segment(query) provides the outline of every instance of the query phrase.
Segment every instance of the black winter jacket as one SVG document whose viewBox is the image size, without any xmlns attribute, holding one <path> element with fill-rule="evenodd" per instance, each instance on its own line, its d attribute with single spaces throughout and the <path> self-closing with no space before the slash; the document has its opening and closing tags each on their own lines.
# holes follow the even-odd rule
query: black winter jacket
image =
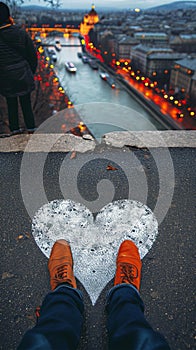
<svg viewBox="0 0 196 350">
<path fill-rule="evenodd" d="M 29 35 L 22 29 L 14 25 L 9 26 L 1 26 L 0 29 L 0 94 L 6 97 L 11 97 L 20 96 L 30 93 L 34 88 L 34 80 L 33 75 L 35 72 L 37 64 L 37 58 L 35 49 L 32 41 Z"/>
</svg>

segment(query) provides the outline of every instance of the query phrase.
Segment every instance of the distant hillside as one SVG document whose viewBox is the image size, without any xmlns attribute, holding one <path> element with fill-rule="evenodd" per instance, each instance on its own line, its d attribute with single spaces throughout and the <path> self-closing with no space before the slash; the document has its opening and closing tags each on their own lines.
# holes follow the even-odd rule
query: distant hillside
<svg viewBox="0 0 196 350">
<path fill-rule="evenodd" d="M 21 6 L 20 9 L 20 10 L 24 11 L 22 10 L 27 11 L 34 11 L 32 12 L 40 11 L 38 12 L 43 11 L 48 11 L 49 9 L 49 7 L 36 5 L 23 5 L 25 6 Z"/>
<path fill-rule="evenodd" d="M 174 11 L 180 9 L 186 9 L 195 8 L 196 10 L 196 1 L 178 1 L 174 2 L 171 2 L 171 3 L 150 8 L 143 8 L 144 11 Z M 118 1 L 112 2 L 111 1 L 110 6 L 106 5 L 106 1 L 100 0 L 98 6 L 97 4 L 96 9 L 98 12 L 101 10 L 109 11 L 127 9 L 133 8 L 133 6 L 130 6 L 130 0 Z M 58 11 L 67 10 L 71 9 L 73 11 L 86 11 L 90 10 L 90 9 L 89 5 L 86 5 L 86 2 L 77 2 L 77 1 L 73 3 L 68 3 L 70 4 L 66 6 L 66 8 L 63 6 L 58 9 L 54 9 Z M 32 12 L 41 11 L 47 11 L 52 10 L 52 8 L 48 6 L 44 6 L 34 5 L 28 4 L 30 5 L 24 5 L 19 9 L 26 11 L 34 11 Z"/>
<path fill-rule="evenodd" d="M 74 3 L 73 6 L 71 4 L 66 7 L 66 8 L 62 6 L 58 9 L 55 8 L 55 11 L 63 11 L 67 10 L 76 11 L 84 11 L 88 12 L 90 9 L 89 5 L 85 7 L 83 4 L 79 3 L 77 8 L 77 3 Z M 19 8 L 23 11 L 31 11 L 35 12 L 46 11 L 52 10 L 53 9 L 49 6 L 30 5 L 24 5 Z M 98 6 L 96 6 L 96 10 L 99 11 L 99 10 L 106 11 L 117 10 L 116 7 Z"/>
<path fill-rule="evenodd" d="M 176 10 L 180 9 L 184 9 L 183 10 L 195 8 L 196 10 L 196 2 L 194 1 L 175 1 L 177 2 L 168 3 L 170 4 L 161 5 L 151 8 L 147 9 L 147 11 L 167 11 L 167 12 Z"/>
</svg>

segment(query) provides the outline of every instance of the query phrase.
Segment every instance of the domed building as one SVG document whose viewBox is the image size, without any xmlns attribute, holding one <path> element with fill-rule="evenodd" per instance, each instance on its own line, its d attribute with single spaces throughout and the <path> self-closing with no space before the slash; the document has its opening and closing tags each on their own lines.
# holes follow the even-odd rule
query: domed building
<svg viewBox="0 0 196 350">
<path fill-rule="evenodd" d="M 93 28 L 95 23 L 99 22 L 99 18 L 97 12 L 95 11 L 95 7 L 93 3 L 91 9 L 89 12 L 89 13 L 84 16 L 83 20 L 80 25 L 80 33 L 85 36 L 86 35 L 88 35 L 89 31 Z"/>
</svg>

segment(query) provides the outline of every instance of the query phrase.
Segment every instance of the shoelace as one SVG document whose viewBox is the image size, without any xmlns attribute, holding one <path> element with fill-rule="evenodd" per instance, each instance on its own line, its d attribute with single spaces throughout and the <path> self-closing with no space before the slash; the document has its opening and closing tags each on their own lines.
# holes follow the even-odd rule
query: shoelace
<svg viewBox="0 0 196 350">
<path fill-rule="evenodd" d="M 58 267 L 57 266 L 57 270 L 55 274 L 55 278 L 58 279 L 63 279 L 67 278 L 68 270 L 68 264 L 63 264 L 65 265 L 62 265 Z"/>
<path fill-rule="evenodd" d="M 122 279 L 122 283 L 131 283 L 135 280 L 134 279 L 138 277 L 138 271 L 136 266 L 135 265 L 127 264 L 121 264 L 120 267 L 121 268 L 120 273 Z"/>
</svg>

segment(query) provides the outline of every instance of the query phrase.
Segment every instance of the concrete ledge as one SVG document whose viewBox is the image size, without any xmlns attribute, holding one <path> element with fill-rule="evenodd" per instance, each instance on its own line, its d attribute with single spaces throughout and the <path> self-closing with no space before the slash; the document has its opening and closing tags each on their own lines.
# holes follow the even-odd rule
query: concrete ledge
<svg viewBox="0 0 196 350">
<path fill-rule="evenodd" d="M 98 143 L 94 140 L 84 139 L 82 137 L 78 137 L 71 134 L 35 134 L 31 135 L 25 134 L 0 139 L 0 152 L 24 152 L 22 151 L 30 152 L 67 152 L 74 151 L 83 153 L 89 151 L 93 151 Z M 154 131 L 114 132 L 108 133 L 103 136 L 101 141 L 102 145 L 106 145 L 121 148 L 125 146 L 130 146 L 139 148 L 160 147 L 183 147 L 196 148 L 196 131 L 186 131 L 182 130 L 178 131 L 170 131 Z"/>
<path fill-rule="evenodd" d="M 59 134 L 48 134 L 18 135 L 7 138 L 0 139 L 0 152 L 48 152 L 67 152 L 74 151 L 83 153 L 94 149 L 96 145 L 95 140 L 90 140 L 75 136 L 71 134 Z"/>
<path fill-rule="evenodd" d="M 110 146 L 117 147 L 130 146 L 139 148 L 160 147 L 187 147 L 191 148 L 196 147 L 196 131 L 189 131 L 179 130 L 177 131 L 167 130 L 165 131 L 152 131 L 122 132 L 114 132 L 104 135 L 102 139 L 105 144 Z"/>
</svg>

